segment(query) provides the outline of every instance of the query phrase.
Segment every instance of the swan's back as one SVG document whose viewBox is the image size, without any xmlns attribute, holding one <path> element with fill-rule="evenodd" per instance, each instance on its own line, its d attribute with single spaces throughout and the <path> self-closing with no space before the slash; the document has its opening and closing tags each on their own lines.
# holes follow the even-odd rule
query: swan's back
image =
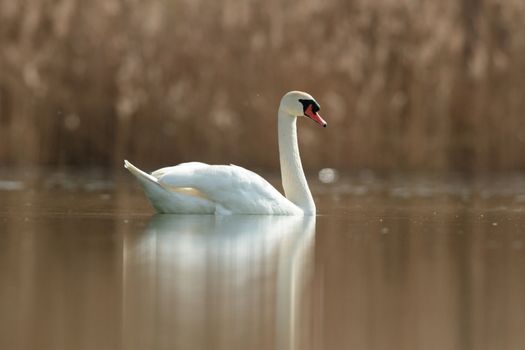
<svg viewBox="0 0 525 350">
<path fill-rule="evenodd" d="M 225 214 L 261 214 L 284 215 L 296 215 L 301 214 L 301 210 L 286 198 L 261 176 L 244 168 L 233 165 L 210 165 L 198 162 L 183 163 L 176 166 L 160 169 L 152 173 L 160 185 L 171 191 L 176 191 L 183 189 L 194 191 L 195 195 L 205 198 L 216 205 L 216 213 Z"/>
</svg>

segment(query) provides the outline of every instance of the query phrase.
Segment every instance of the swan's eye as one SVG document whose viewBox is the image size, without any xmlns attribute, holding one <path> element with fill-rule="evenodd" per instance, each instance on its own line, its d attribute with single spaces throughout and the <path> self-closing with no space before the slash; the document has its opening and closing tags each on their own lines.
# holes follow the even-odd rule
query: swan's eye
<svg viewBox="0 0 525 350">
<path fill-rule="evenodd" d="M 303 112 L 306 112 L 307 108 L 311 105 L 312 106 L 312 110 L 315 114 L 316 113 L 320 110 L 320 106 L 319 105 L 316 101 L 309 99 L 299 99 L 299 101 L 303 106 Z"/>
</svg>

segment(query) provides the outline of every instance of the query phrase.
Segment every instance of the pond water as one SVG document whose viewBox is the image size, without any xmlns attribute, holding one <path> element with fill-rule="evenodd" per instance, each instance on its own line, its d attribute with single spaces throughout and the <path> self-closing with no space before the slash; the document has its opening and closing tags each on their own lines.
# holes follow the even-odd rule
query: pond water
<svg viewBox="0 0 525 350">
<path fill-rule="evenodd" d="M 0 172 L 0 349 L 515 349 L 524 349 L 525 345 L 525 177 L 513 176 L 468 180 L 456 177 L 402 176 L 379 177 L 369 172 L 334 178 L 327 184 L 310 178 L 319 213 L 316 218 L 245 216 L 230 217 L 155 215 L 140 190 L 130 177 L 93 171 L 81 174 L 50 172 Z"/>
</svg>

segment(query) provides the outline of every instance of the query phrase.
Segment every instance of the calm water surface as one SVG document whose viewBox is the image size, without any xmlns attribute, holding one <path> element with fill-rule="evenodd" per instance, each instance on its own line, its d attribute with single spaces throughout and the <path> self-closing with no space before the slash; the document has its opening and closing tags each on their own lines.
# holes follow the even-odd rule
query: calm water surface
<svg viewBox="0 0 525 350">
<path fill-rule="evenodd" d="M 448 177 L 398 177 L 378 178 L 367 172 L 343 178 L 330 184 L 312 181 L 320 216 L 313 218 L 238 216 L 230 217 L 155 215 L 131 178 L 91 172 L 87 174 L 3 172 L 0 177 L 0 349 L 509 349 L 525 349 L 525 177 L 506 176 L 490 179 L 464 180 Z"/>
</svg>

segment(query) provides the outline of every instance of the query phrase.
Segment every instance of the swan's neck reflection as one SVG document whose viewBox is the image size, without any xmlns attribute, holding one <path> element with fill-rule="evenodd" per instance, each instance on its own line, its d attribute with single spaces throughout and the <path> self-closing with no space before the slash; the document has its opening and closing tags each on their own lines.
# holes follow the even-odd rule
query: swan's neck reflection
<svg viewBox="0 0 525 350">
<path fill-rule="evenodd" d="M 124 332 L 132 334 L 139 331 L 143 334 L 147 327 L 148 338 L 136 343 L 125 344 L 125 348 L 142 347 L 158 344 L 160 338 L 167 345 L 177 348 L 217 348 L 231 348 L 232 343 L 242 343 L 247 347 L 293 348 L 297 346 L 298 331 L 302 313 L 297 306 L 305 294 L 306 285 L 310 280 L 315 230 L 315 217 L 271 216 L 238 216 L 158 215 L 153 218 L 144 232 L 140 235 L 127 237 L 124 249 L 124 303 L 123 308 Z M 304 327 L 300 327 L 301 333 L 305 332 Z M 124 339 L 134 339 L 125 335 Z"/>
</svg>

